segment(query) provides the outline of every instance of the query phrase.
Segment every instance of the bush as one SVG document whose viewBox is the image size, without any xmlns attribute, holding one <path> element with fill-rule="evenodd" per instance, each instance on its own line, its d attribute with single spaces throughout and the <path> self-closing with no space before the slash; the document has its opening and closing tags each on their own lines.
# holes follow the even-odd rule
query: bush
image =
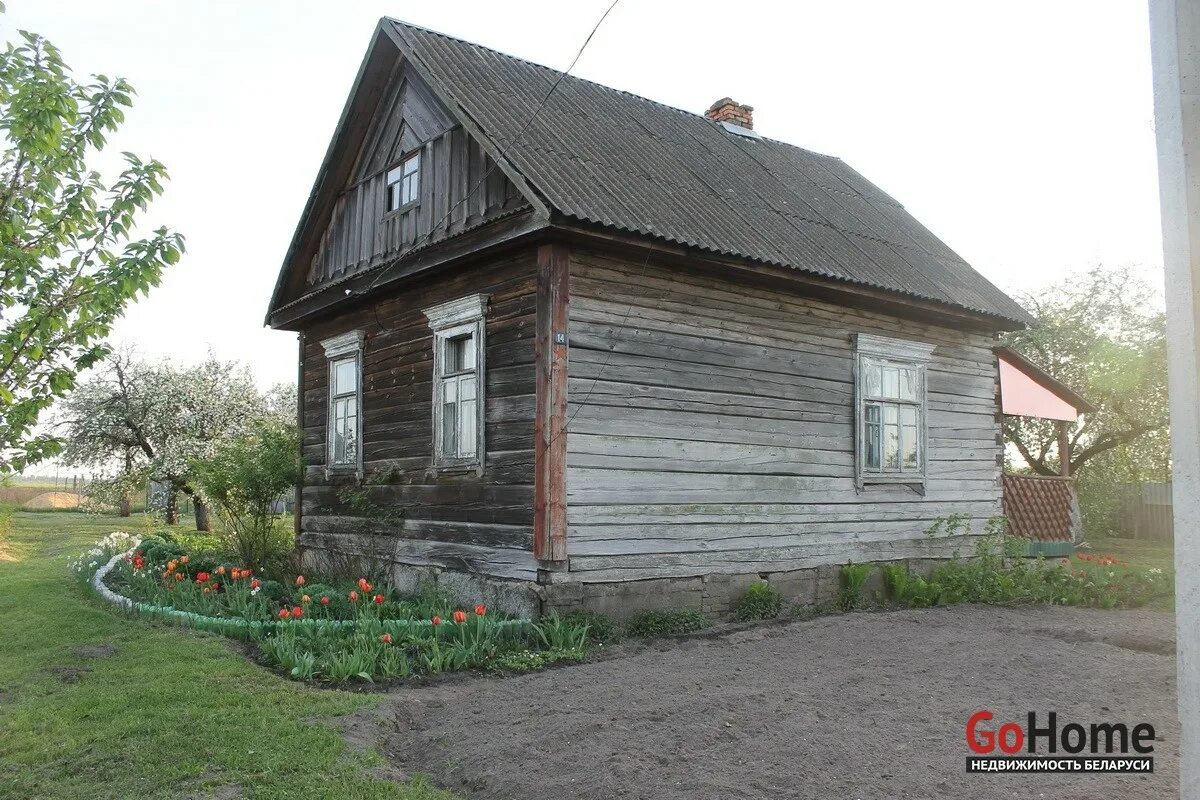
<svg viewBox="0 0 1200 800">
<path fill-rule="evenodd" d="M 637 637 L 653 637 L 689 633 L 708 627 L 709 623 L 706 617 L 698 610 L 682 608 L 669 610 L 650 610 L 641 612 L 632 618 L 627 627 L 628 634 Z"/>
<path fill-rule="evenodd" d="M 738 603 L 735 609 L 735 617 L 740 620 L 770 619 L 779 615 L 783 605 L 783 599 L 779 592 L 766 581 L 758 581 L 751 585 L 745 594 Z"/>
<path fill-rule="evenodd" d="M 862 591 L 863 587 L 876 568 L 873 564 L 860 564 L 848 563 L 842 567 L 842 586 L 839 598 L 839 604 L 843 610 L 852 610 L 858 608 L 862 603 Z"/>
<path fill-rule="evenodd" d="M 274 511 L 275 503 L 297 484 L 302 467 L 299 457 L 299 438 L 295 428 L 273 423 L 259 423 L 251 434 L 223 442 L 208 460 L 195 464 L 198 483 L 224 523 L 226 545 L 242 564 L 259 571 L 280 571 L 295 541 L 291 525 L 281 523 L 281 514 Z"/>
</svg>

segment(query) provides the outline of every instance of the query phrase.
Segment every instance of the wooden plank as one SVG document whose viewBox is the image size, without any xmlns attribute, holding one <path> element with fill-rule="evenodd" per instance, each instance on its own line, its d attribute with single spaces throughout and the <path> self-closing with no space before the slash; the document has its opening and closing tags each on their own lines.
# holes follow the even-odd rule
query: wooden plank
<svg viewBox="0 0 1200 800">
<path fill-rule="evenodd" d="M 555 338 L 567 336 L 569 315 L 569 253 L 561 245 L 547 244 L 538 247 L 537 318 L 534 351 L 536 366 L 536 403 L 534 433 L 535 453 L 534 556 L 541 561 L 564 563 L 567 558 L 566 524 L 567 382 L 568 344 Z"/>
</svg>

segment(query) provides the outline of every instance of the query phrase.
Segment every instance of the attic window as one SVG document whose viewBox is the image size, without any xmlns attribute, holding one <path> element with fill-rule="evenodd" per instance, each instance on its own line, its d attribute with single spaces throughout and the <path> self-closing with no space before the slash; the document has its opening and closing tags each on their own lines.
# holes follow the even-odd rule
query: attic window
<svg viewBox="0 0 1200 800">
<path fill-rule="evenodd" d="M 404 159 L 395 167 L 388 171 L 386 180 L 387 200 L 387 211 L 393 211 L 417 202 L 420 188 L 420 152 L 415 152 Z"/>
</svg>

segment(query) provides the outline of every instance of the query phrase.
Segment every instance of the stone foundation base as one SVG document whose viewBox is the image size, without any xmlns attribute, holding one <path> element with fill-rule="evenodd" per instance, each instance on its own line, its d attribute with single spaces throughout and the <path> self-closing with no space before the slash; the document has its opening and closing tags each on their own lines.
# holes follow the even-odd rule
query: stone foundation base
<svg viewBox="0 0 1200 800">
<path fill-rule="evenodd" d="M 778 590 L 787 605 L 814 606 L 835 601 L 842 588 L 842 564 L 837 564 L 783 572 L 740 574 L 712 574 L 704 576 L 663 578 L 604 583 L 586 583 L 569 580 L 569 573 L 560 577 L 552 573 L 548 584 L 543 586 L 543 612 L 553 609 L 562 614 L 583 610 L 600 612 L 616 620 L 625 620 L 640 611 L 691 608 L 715 618 L 724 617 L 732 613 L 753 583 L 764 580 Z M 876 569 L 862 589 L 864 598 L 870 599 L 884 592 L 882 569 Z M 945 562 L 938 559 L 910 559 L 906 561 L 912 572 L 927 576 L 934 566 Z M 881 567 L 887 562 L 875 562 Z"/>
<path fill-rule="evenodd" d="M 553 609 L 562 615 L 585 610 L 602 613 L 621 622 L 641 611 L 692 608 L 716 619 L 730 615 L 753 583 L 764 580 L 778 590 L 787 605 L 814 606 L 836 601 L 842 586 L 841 563 L 791 571 L 656 578 L 615 582 L 581 583 L 568 572 L 541 571 L 539 581 L 509 580 L 436 566 L 399 563 L 382 554 L 357 554 L 362 563 L 346 564 L 346 556 L 310 545 L 302 548 L 302 562 L 307 570 L 337 574 L 383 574 L 394 588 L 405 594 L 417 594 L 425 583 L 435 585 L 465 608 L 481 603 L 516 616 L 536 618 Z M 877 568 L 863 588 L 864 599 L 871 599 L 884 591 L 882 571 Z M 926 576 L 942 559 L 907 559 L 911 571 Z"/>
</svg>

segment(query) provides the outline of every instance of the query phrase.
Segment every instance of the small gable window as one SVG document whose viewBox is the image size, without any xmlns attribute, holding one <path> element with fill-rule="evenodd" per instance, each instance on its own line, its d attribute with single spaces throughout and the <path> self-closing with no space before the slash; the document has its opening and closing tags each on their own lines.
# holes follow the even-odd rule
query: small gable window
<svg viewBox="0 0 1200 800">
<path fill-rule="evenodd" d="M 859 333 L 856 339 L 856 395 L 857 399 L 856 458 L 858 484 L 890 482 L 923 484 L 925 476 L 926 367 L 934 346 L 923 343 Z"/>
<path fill-rule="evenodd" d="M 484 320 L 488 299 L 487 295 L 475 294 L 424 310 L 434 334 L 434 362 L 433 413 L 434 463 L 439 466 L 482 466 L 484 447 Z"/>
<path fill-rule="evenodd" d="M 421 158 L 420 153 L 416 152 L 405 158 L 400 164 L 388 171 L 386 180 L 387 200 L 387 211 L 393 211 L 416 202 L 419 198 L 421 170 Z"/>
</svg>

